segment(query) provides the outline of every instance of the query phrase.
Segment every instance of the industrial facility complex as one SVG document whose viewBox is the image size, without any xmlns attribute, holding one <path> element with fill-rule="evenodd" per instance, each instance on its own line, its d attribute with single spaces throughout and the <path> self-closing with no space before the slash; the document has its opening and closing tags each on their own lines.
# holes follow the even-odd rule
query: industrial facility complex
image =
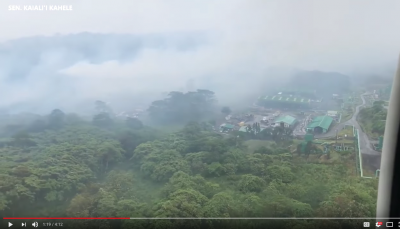
<svg viewBox="0 0 400 229">
<path fill-rule="evenodd" d="M 270 131 L 277 127 L 290 129 L 295 138 L 304 138 L 306 135 L 311 134 L 318 138 L 334 137 L 338 129 L 335 131 L 332 130 L 332 126 L 342 124 L 342 116 L 347 107 L 355 107 L 360 101 L 359 96 L 353 93 L 345 94 L 333 94 L 330 96 L 322 98 L 317 95 L 315 91 L 310 91 L 290 89 L 280 89 L 269 95 L 260 96 L 252 108 L 251 111 L 245 114 L 232 114 L 226 117 L 224 122 L 220 126 L 219 132 L 226 132 L 237 131 L 243 133 L 252 133 L 256 135 L 264 131 Z M 321 109 L 320 104 L 324 104 L 326 109 Z M 346 118 L 349 119 L 349 114 L 346 114 Z"/>
<path fill-rule="evenodd" d="M 317 96 L 314 91 L 297 90 L 289 89 L 283 89 L 273 94 L 261 96 L 258 99 L 257 104 L 261 106 L 270 108 L 275 107 L 273 108 L 290 109 L 309 109 L 315 107 L 316 104 L 320 103 L 323 100 Z"/>
<path fill-rule="evenodd" d="M 335 122 L 333 117 L 325 115 L 321 115 L 313 117 L 310 115 L 306 116 L 306 114 L 299 115 L 293 112 L 293 114 L 288 114 L 291 112 L 286 112 L 283 114 L 280 112 L 272 112 L 268 113 L 264 110 L 258 114 L 254 114 L 252 119 L 245 119 L 239 115 L 231 115 L 230 119 L 220 125 L 219 132 L 228 132 L 236 130 L 240 132 L 248 132 L 253 129 L 255 124 L 260 125 L 258 132 L 262 132 L 264 130 L 268 128 L 273 128 L 281 126 L 285 128 L 291 129 L 296 136 L 300 136 L 304 135 L 308 133 L 319 134 L 323 134 L 327 133 L 334 122 Z"/>
<path fill-rule="evenodd" d="M 260 96 L 250 109 L 245 113 L 229 114 L 220 126 L 219 132 L 224 133 L 232 132 L 237 134 L 237 138 L 266 140 L 289 139 L 293 140 L 290 147 L 298 147 L 295 151 L 300 154 L 312 154 L 325 155 L 328 159 L 331 152 L 349 151 L 358 152 L 357 159 L 357 168 L 363 178 L 362 168 L 361 149 L 363 146 L 365 138 L 359 136 L 366 134 L 361 132 L 355 127 L 353 118 L 356 113 L 356 108 L 368 103 L 371 96 L 371 101 L 375 101 L 379 95 L 386 94 L 390 91 L 388 88 L 380 89 L 379 93 L 367 94 L 362 95 L 354 93 L 323 95 L 326 97 L 320 97 L 313 91 L 307 91 L 283 89 L 267 95 Z M 375 144 L 370 143 L 372 147 L 375 151 L 380 152 L 383 144 L 383 136 Z"/>
<path fill-rule="evenodd" d="M 354 94 L 332 94 L 331 96 L 319 97 L 317 93 L 313 91 L 290 89 L 280 89 L 267 95 L 260 96 L 257 101 L 248 113 L 242 114 L 231 114 L 227 116 L 222 124 L 220 124 L 219 132 L 224 133 L 235 131 L 239 132 L 239 136 L 247 136 L 254 137 L 260 134 L 270 133 L 274 133 L 287 129 L 296 139 L 309 139 L 303 144 L 302 149 L 304 149 L 305 144 L 309 144 L 314 141 L 314 136 L 319 139 L 334 137 L 340 129 L 333 130 L 333 126 L 341 124 L 342 114 L 345 107 L 349 106 L 354 107 L 359 100 L 353 99 L 358 97 Z M 348 146 L 338 145 L 334 146 L 338 149 L 346 150 Z M 324 109 L 318 104 L 325 104 Z M 281 128 L 280 130 L 273 130 L 277 128 Z M 379 143 L 376 147 L 379 148 Z"/>
<path fill-rule="evenodd" d="M 318 97 L 315 91 L 311 91 L 291 89 L 281 89 L 269 95 L 260 96 L 257 101 L 252 114 L 234 115 L 230 115 L 226 118 L 226 122 L 220 125 L 220 132 L 227 132 L 236 130 L 240 132 L 250 132 L 257 128 L 257 131 L 260 132 L 268 128 L 274 128 L 279 126 L 293 130 L 294 136 L 303 136 L 309 133 L 318 135 L 327 133 L 335 122 L 340 122 L 341 116 L 341 112 L 334 110 L 315 110 L 324 99 Z M 334 94 L 331 98 L 326 98 L 340 107 L 339 101 L 343 98 L 338 94 Z"/>
<path fill-rule="evenodd" d="M 356 159 L 357 169 L 363 178 L 362 165 L 361 149 L 366 144 L 371 144 L 374 151 L 381 152 L 383 143 L 383 136 L 379 137 L 375 144 L 369 141 L 365 142 L 365 133 L 357 129 L 354 118 L 358 113 L 361 106 L 370 105 L 380 97 L 386 95 L 391 91 L 389 87 L 369 93 L 359 94 L 355 93 L 323 95 L 325 97 L 320 97 L 313 91 L 307 91 L 282 89 L 274 93 L 267 95 L 260 96 L 250 109 L 244 114 L 232 114 L 226 117 L 224 121 L 220 126 L 219 131 L 223 133 L 230 132 L 237 133 L 237 138 L 242 137 L 246 139 L 272 140 L 276 141 L 280 139 L 288 139 L 292 140 L 290 147 L 298 147 L 294 152 L 301 154 L 316 154 L 329 159 L 331 152 L 349 151 L 357 153 Z"/>
</svg>

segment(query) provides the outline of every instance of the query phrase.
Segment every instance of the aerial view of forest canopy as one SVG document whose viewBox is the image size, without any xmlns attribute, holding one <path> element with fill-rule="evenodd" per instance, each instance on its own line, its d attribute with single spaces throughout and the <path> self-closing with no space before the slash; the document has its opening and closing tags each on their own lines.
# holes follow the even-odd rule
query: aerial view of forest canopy
<svg viewBox="0 0 400 229">
<path fill-rule="evenodd" d="M 248 142 L 233 135 L 222 135 L 213 131 L 213 121 L 207 118 L 216 105 L 216 99 L 213 92 L 208 90 L 198 90 L 186 93 L 171 92 L 167 98 L 152 103 L 148 110 L 149 116 L 161 125 L 173 122 L 183 124 L 183 128 L 173 132 L 144 125 L 139 119 L 130 117 L 124 119 L 115 117 L 111 108 L 104 102 L 98 101 L 92 105 L 96 114 L 90 119 L 56 109 L 47 115 L 21 114 L 4 117 L 0 153 L 0 209 L 3 215 L 11 216 L 48 217 L 173 217 L 374 217 L 376 207 L 377 179 L 361 179 L 355 174 L 353 154 L 348 152 L 332 155 L 330 160 L 319 160 L 318 151 L 311 151 L 305 155 L 290 152 L 289 145 L 293 144 L 291 133 L 283 127 L 251 141 L 268 141 L 268 146 L 250 147 Z M 138 223 L 145 227 L 148 222 L 127 220 L 120 223 L 124 229 Z M 170 222 L 157 221 L 161 223 L 169 223 L 176 226 L 187 223 L 183 221 Z M 101 224 L 113 225 L 113 221 L 102 221 Z M 208 222 L 218 227 L 219 220 Z M 288 227 L 294 222 L 279 222 Z M 189 221 L 195 225 L 201 221 Z M 226 107 L 219 112 L 228 112 Z M 312 224 L 304 222 L 306 228 Z M 256 220 L 255 225 L 263 223 Z"/>
</svg>

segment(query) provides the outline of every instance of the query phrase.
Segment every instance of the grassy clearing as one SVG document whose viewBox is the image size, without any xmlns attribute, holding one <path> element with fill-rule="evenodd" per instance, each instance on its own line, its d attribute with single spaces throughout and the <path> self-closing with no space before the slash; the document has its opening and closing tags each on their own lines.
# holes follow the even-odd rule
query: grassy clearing
<svg viewBox="0 0 400 229">
<path fill-rule="evenodd" d="M 370 121 L 369 123 L 361 122 L 360 121 L 358 122 L 363 132 L 367 134 L 368 137 L 372 140 L 378 140 L 379 137 L 381 135 L 377 133 L 373 133 L 372 130 L 372 124 Z"/>
<path fill-rule="evenodd" d="M 347 127 L 344 129 L 342 129 L 339 133 L 338 131 L 338 136 L 340 137 L 344 137 L 345 135 L 349 136 L 353 136 L 353 128 Z"/>
<path fill-rule="evenodd" d="M 335 163 L 340 162 L 341 158 L 341 155 L 337 152 L 333 150 L 330 150 L 330 159 L 328 161 L 331 163 Z"/>
<path fill-rule="evenodd" d="M 363 168 L 363 175 L 367 177 L 375 177 L 375 171 L 372 171 L 368 169 L 364 168 L 364 165 Z"/>
<path fill-rule="evenodd" d="M 341 123 L 343 123 L 349 120 L 353 115 L 355 111 L 355 109 L 353 106 L 351 109 L 347 109 L 342 111 L 342 116 L 340 122 Z"/>
</svg>

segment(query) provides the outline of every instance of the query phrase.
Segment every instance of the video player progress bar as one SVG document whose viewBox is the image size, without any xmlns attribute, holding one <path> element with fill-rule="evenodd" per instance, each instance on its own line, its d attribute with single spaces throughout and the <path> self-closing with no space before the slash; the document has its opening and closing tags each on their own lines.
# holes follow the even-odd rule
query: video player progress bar
<svg viewBox="0 0 400 229">
<path fill-rule="evenodd" d="M 30 219 L 38 219 L 36 220 L 43 219 L 94 219 L 125 219 L 148 220 L 201 220 L 205 219 L 212 220 L 352 220 L 350 219 L 359 220 L 365 220 L 369 219 L 374 220 L 381 220 L 388 219 L 386 220 L 396 219 L 400 219 L 400 217 L 398 218 L 359 218 L 361 217 L 355 218 L 343 218 L 338 217 L 314 218 L 287 218 L 283 217 L 279 218 L 275 217 L 248 218 L 243 217 L 221 218 L 149 218 L 129 217 L 3 217 L 3 219 L 13 220 Z"/>
</svg>

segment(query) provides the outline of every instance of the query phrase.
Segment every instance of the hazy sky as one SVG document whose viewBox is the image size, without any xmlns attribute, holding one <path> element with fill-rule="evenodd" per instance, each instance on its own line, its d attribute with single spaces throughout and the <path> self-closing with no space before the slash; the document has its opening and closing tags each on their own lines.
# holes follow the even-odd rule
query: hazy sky
<svg viewBox="0 0 400 229">
<path fill-rule="evenodd" d="M 294 0 L 117 0 L 110 1 L 77 0 L 1 0 L 0 5 L 0 42 L 25 36 L 64 34 L 84 32 L 148 34 L 153 33 L 188 32 L 203 32 L 209 35 L 209 45 L 202 47 L 190 52 L 180 52 L 175 49 L 147 49 L 142 51 L 140 58 L 128 63 L 121 64 L 118 60 L 100 64 L 92 64 L 81 62 L 60 71 L 75 79 L 79 79 L 76 88 L 84 88 L 91 84 L 91 91 L 79 90 L 77 94 L 87 97 L 93 97 L 120 92 L 135 91 L 138 95 L 143 91 L 171 90 L 186 85 L 188 80 L 193 79 L 198 83 L 214 76 L 213 81 L 222 85 L 230 78 L 236 82 L 225 85 L 232 91 L 239 86 L 248 84 L 247 80 L 265 78 L 266 68 L 273 66 L 283 66 L 314 70 L 336 71 L 352 74 L 378 72 L 394 63 L 398 56 L 400 48 L 400 0 L 375 1 L 369 0 L 336 0 L 332 1 Z M 72 5 L 73 11 L 8 11 L 8 5 L 52 5 Z M 47 87 L 44 81 L 40 87 L 40 91 Z M 26 90 L 25 96 L 29 97 L 30 91 Z"/>
</svg>

